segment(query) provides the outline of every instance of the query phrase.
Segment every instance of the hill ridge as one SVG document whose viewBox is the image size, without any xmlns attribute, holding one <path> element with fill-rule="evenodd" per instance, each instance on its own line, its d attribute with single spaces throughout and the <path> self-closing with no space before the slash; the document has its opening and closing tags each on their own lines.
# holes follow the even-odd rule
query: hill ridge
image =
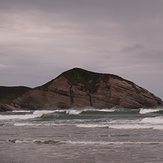
<svg viewBox="0 0 163 163">
<path fill-rule="evenodd" d="M 116 75 L 112 74 L 101 73 L 89 71 L 81 68 L 72 68 L 72 69 L 65 71 L 55 78 L 41 86 L 32 89 L 16 99 L 14 99 L 11 105 L 11 109 L 30 109 L 34 110 L 41 109 L 66 109 L 74 107 L 77 108 L 91 107 L 98 108 L 110 108 L 115 107 L 136 109 L 137 108 L 146 108 L 157 107 L 163 104 L 162 100 L 158 97 L 151 93 L 147 90 L 137 85 L 133 82 L 122 78 Z"/>
</svg>

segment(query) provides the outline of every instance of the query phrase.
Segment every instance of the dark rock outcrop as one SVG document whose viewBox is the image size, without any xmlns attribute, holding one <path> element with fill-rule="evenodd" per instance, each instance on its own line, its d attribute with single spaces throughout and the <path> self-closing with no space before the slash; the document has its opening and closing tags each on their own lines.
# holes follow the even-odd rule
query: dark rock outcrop
<svg viewBox="0 0 163 163">
<path fill-rule="evenodd" d="M 55 79 L 49 82 L 44 85 L 31 90 L 26 93 L 22 96 L 14 100 L 12 104 L 13 107 L 19 109 L 33 109 L 31 110 L 40 109 L 67 109 L 72 107 L 79 108 L 87 107 L 102 108 L 110 108 L 114 107 L 127 108 L 146 108 L 157 107 L 163 104 L 162 100 L 151 93 L 145 89 L 142 88 L 132 82 L 115 75 L 109 74 L 104 74 L 92 72 L 77 68 L 75 68 L 65 72 L 60 75 Z"/>
<path fill-rule="evenodd" d="M 13 105 L 9 105 L 13 102 L 13 100 L 19 97 L 24 94 L 30 90 L 31 90 L 31 88 L 22 86 L 8 87 L 4 86 L 0 86 L 0 112 L 9 111 L 15 109 L 17 109 L 12 106 Z"/>
<path fill-rule="evenodd" d="M 6 104 L 10 104 L 13 100 L 19 97 L 30 90 L 31 90 L 31 88 L 22 86 L 16 86 L 12 87 L 0 86 L 0 103 Z"/>
<path fill-rule="evenodd" d="M 12 111 L 14 109 L 16 109 L 11 106 L 6 104 L 5 104 L 0 103 L 0 112 Z"/>
</svg>

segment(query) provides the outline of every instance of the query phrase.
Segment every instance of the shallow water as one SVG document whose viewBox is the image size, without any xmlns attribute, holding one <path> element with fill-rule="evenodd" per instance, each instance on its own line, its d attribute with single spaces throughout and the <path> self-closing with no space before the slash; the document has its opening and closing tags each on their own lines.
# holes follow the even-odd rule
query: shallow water
<svg viewBox="0 0 163 163">
<path fill-rule="evenodd" d="M 77 110 L 73 109 L 67 110 L 45 111 L 19 111 L 0 113 L 0 162 L 7 163 L 77 163 L 133 163 L 163 163 L 163 108 L 159 109 L 141 109 L 137 110 L 127 109 L 105 109 L 101 110 L 95 109 L 87 109 Z"/>
</svg>

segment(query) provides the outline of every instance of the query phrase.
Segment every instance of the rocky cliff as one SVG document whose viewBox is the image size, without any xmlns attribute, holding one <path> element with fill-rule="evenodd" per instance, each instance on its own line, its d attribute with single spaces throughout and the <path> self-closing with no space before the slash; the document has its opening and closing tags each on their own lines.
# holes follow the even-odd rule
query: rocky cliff
<svg viewBox="0 0 163 163">
<path fill-rule="evenodd" d="M 8 111 L 13 109 L 11 105 L 10 107 L 10 105 L 14 99 L 18 98 L 19 97 L 24 94 L 30 90 L 31 90 L 31 88 L 22 86 L 14 87 L 10 87 L 0 86 L 0 111 Z"/>
<path fill-rule="evenodd" d="M 9 107 L 11 106 L 7 107 L 9 106 L 1 103 L 0 104 L 0 112 L 3 112 L 13 110 Z"/>
<path fill-rule="evenodd" d="M 40 109 L 66 109 L 74 107 L 77 108 L 91 107 L 98 108 L 110 108 L 114 107 L 127 108 L 147 108 L 156 107 L 163 104 L 162 100 L 151 93 L 145 89 L 142 88 L 132 82 L 115 75 L 109 74 L 104 74 L 92 72 L 77 68 L 74 68 L 63 73 L 53 80 L 41 86 L 29 91 L 22 96 L 18 98 L 13 101 L 12 106 L 17 109 L 33 109 L 31 110 Z"/>
<path fill-rule="evenodd" d="M 5 104 L 9 104 L 15 99 L 19 97 L 30 90 L 32 89 L 28 87 L 20 86 L 10 87 L 0 86 L 0 102 Z"/>
</svg>

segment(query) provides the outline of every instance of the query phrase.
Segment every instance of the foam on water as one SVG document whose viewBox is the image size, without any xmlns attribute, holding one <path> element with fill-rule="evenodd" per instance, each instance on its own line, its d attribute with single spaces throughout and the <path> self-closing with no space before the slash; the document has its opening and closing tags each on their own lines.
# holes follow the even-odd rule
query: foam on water
<svg viewBox="0 0 163 163">
<path fill-rule="evenodd" d="M 28 140 L 20 140 L 15 139 L 11 140 L 8 140 L 8 142 L 13 143 L 32 143 L 32 141 Z"/>
<path fill-rule="evenodd" d="M 28 110 L 14 110 L 11 112 L 16 113 L 30 113 L 32 111 Z"/>
<path fill-rule="evenodd" d="M 141 141 L 143 142 L 137 141 L 139 142 L 129 141 L 66 141 L 50 140 L 22 140 L 15 139 L 11 140 L 8 140 L 9 143 L 26 143 L 24 144 L 28 143 L 45 144 L 57 145 L 60 144 L 66 144 L 83 145 L 150 145 L 161 144 L 162 146 L 163 142 L 161 141 L 150 141 L 145 142 Z"/>
<path fill-rule="evenodd" d="M 153 129 L 159 130 L 163 130 L 163 125 L 155 125 L 157 126 L 153 126 Z"/>
<path fill-rule="evenodd" d="M 27 114 L 25 115 L 0 115 L 0 120 L 22 120 L 31 119 L 39 117 L 41 117 L 41 115 L 37 114 Z"/>
<path fill-rule="evenodd" d="M 133 125 L 125 124 L 127 125 L 123 124 L 121 125 L 110 125 L 109 128 L 116 129 L 151 129 L 154 127 L 152 126 L 138 124 L 131 124 Z"/>
<path fill-rule="evenodd" d="M 20 127 L 23 126 L 62 126 L 65 124 L 61 124 L 49 123 L 14 123 L 14 126 Z"/>
<path fill-rule="evenodd" d="M 43 124 L 39 123 L 41 124 L 29 123 L 14 123 L 14 126 L 19 126 L 17 127 L 22 126 L 43 126 L 41 125 L 47 126 L 51 126 L 51 124 Z"/>
<path fill-rule="evenodd" d="M 110 129 L 108 128 L 113 129 L 151 129 L 154 127 L 150 125 L 135 124 L 113 124 L 111 125 L 107 124 L 109 125 L 105 124 L 79 124 L 77 125 L 76 126 L 76 127 L 87 128 L 106 128 Z"/>
<path fill-rule="evenodd" d="M 66 110 L 66 114 L 73 115 L 78 115 L 83 111 L 81 110 L 77 110 L 71 109 L 73 110 L 69 109 L 71 110 Z"/>
<path fill-rule="evenodd" d="M 99 124 L 80 124 L 76 125 L 76 127 L 87 128 L 96 128 L 109 127 L 109 125 Z"/>
<path fill-rule="evenodd" d="M 89 111 L 94 112 L 98 112 L 96 111 L 101 112 L 113 112 L 116 110 L 114 109 L 99 109 L 89 108 L 86 108 L 82 109 L 78 110 L 80 109 L 70 109 L 66 110 L 66 114 L 73 115 L 78 115 L 84 112 L 88 112 Z"/>
<path fill-rule="evenodd" d="M 140 109 L 139 113 L 142 114 L 146 114 L 151 113 L 158 112 L 162 109 Z"/>
<path fill-rule="evenodd" d="M 54 113 L 58 111 L 59 110 L 37 110 L 32 113 L 35 115 L 40 115 Z"/>
<path fill-rule="evenodd" d="M 10 115 L 0 115 L 0 120 L 25 120 L 29 119 L 38 118 L 42 116 L 44 114 L 50 114 L 55 112 L 57 111 L 45 110 L 36 110 L 38 111 L 34 111 L 33 114 L 31 111 L 31 114 L 15 115 L 16 114 Z"/>
<path fill-rule="evenodd" d="M 107 122 L 97 123 L 88 123 L 84 124 L 86 123 L 77 124 L 76 127 L 83 128 L 99 128 L 122 129 L 154 129 L 163 130 L 163 116 L 158 116 L 160 117 L 149 117 L 141 119 L 133 120 L 122 120 L 124 119 L 118 120 L 111 120 Z"/>
<path fill-rule="evenodd" d="M 163 144 L 163 142 L 156 142 L 158 141 L 150 142 L 133 142 L 129 141 L 121 142 L 116 141 L 114 142 L 100 141 L 67 141 L 67 143 L 74 144 L 78 144 L 82 145 L 80 144 L 87 145 L 131 145 L 129 144 L 134 145 L 140 145 L 138 144 L 143 145 L 143 144 L 146 145 L 161 144 Z"/>
<path fill-rule="evenodd" d="M 106 112 L 115 112 L 115 109 L 102 109 L 100 110 L 97 111 Z"/>
<path fill-rule="evenodd" d="M 163 116 L 160 116 L 156 117 L 147 117 L 142 119 L 141 122 L 142 123 L 155 124 L 163 124 Z"/>
<path fill-rule="evenodd" d="M 23 144 L 22 143 L 28 144 L 26 143 L 30 144 L 28 143 L 32 144 L 30 143 L 43 144 L 54 144 L 52 145 L 57 144 L 65 144 L 65 141 L 61 141 L 51 140 L 22 140 L 14 139 L 12 140 L 8 140 L 9 143 L 16 143 L 21 144 L 19 143 Z"/>
<path fill-rule="evenodd" d="M 116 123 L 116 121 L 113 123 L 109 123 L 111 124 L 107 127 L 114 129 L 154 129 L 163 130 L 163 116 L 160 116 L 156 117 L 148 117 L 144 118 L 141 120 L 135 120 L 135 121 L 133 120 L 129 121 L 131 120 L 123 121 L 118 121 L 118 123 Z"/>
</svg>

